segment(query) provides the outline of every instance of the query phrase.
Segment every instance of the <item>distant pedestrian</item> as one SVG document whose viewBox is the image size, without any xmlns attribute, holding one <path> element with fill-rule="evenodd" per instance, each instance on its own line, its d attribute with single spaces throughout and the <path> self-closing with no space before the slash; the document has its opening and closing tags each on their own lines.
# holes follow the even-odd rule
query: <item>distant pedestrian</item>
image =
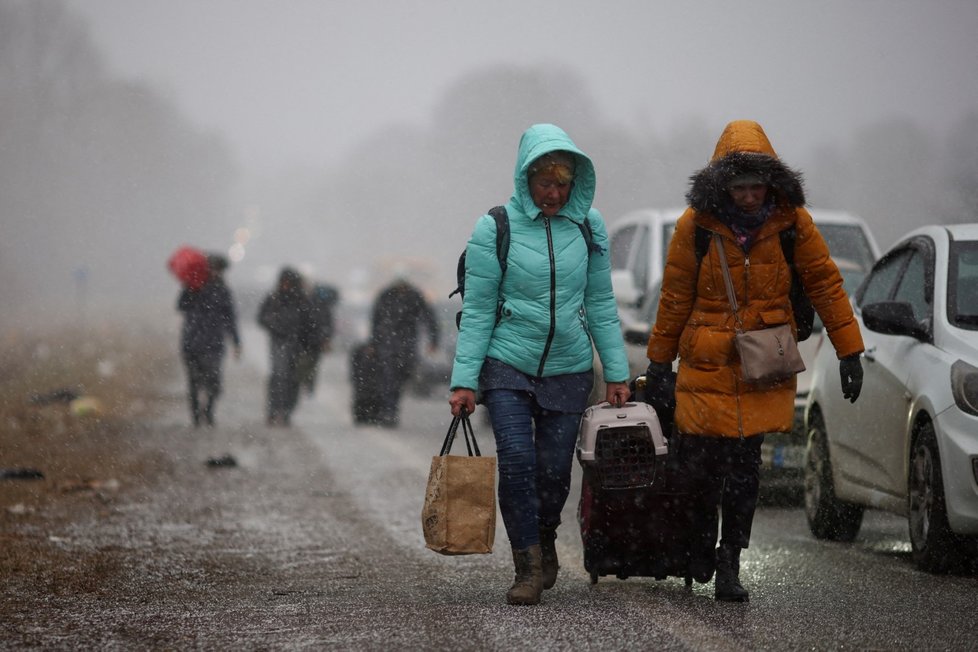
<svg viewBox="0 0 978 652">
<path fill-rule="evenodd" d="M 309 300 L 303 289 L 301 275 L 293 269 L 287 267 L 282 269 L 275 289 L 265 297 L 259 309 L 258 322 L 269 333 L 271 371 L 268 379 L 266 409 L 266 424 L 273 426 L 290 426 L 291 416 L 298 402 L 300 384 L 297 367 L 303 341 L 309 337 L 314 328 Z"/>
<path fill-rule="evenodd" d="M 196 291 L 185 286 L 179 297 L 177 307 L 184 315 L 181 339 L 181 353 L 187 372 L 189 401 L 193 426 L 197 427 L 203 423 L 210 426 L 215 424 L 214 410 L 216 401 L 222 390 L 222 367 L 226 338 L 232 339 L 234 359 L 240 358 L 241 347 L 232 295 L 223 278 L 223 274 L 228 264 L 223 256 L 212 254 L 208 256 L 208 280 Z"/>
<path fill-rule="evenodd" d="M 431 354 L 437 349 L 439 338 L 439 326 L 433 310 L 421 292 L 409 282 L 403 274 L 398 274 L 392 284 L 383 290 L 375 301 L 372 313 L 372 331 L 370 341 L 380 373 L 383 395 L 380 402 L 382 408 L 377 420 L 381 425 L 396 427 L 399 423 L 399 406 L 404 384 L 414 376 L 417 363 L 420 329 L 425 328 L 428 340 L 428 350 Z"/>
<path fill-rule="evenodd" d="M 302 340 L 298 368 L 300 387 L 311 395 L 314 391 L 321 356 L 330 351 L 334 328 L 334 308 L 339 299 L 339 294 L 335 287 L 323 284 L 316 284 L 309 292 L 309 303 L 312 327 Z"/>
</svg>

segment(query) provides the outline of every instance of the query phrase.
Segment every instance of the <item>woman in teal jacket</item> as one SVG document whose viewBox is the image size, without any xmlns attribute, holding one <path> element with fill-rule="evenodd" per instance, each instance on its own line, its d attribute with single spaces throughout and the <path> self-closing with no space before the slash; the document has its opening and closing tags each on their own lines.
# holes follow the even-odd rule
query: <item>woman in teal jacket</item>
<svg viewBox="0 0 978 652">
<path fill-rule="evenodd" d="M 452 377 L 450 403 L 453 416 L 475 410 L 477 388 L 488 410 L 495 436 L 499 473 L 499 506 L 512 548 L 517 577 L 506 596 L 509 604 L 538 604 L 542 590 L 554 586 L 558 567 L 555 546 L 556 529 L 569 492 L 573 452 L 580 421 L 593 383 L 593 348 L 601 358 L 609 403 L 620 404 L 627 400 L 629 371 L 611 282 L 607 232 L 601 215 L 592 206 L 596 181 L 593 164 L 564 131 L 554 125 L 540 124 L 530 127 L 521 137 L 514 176 L 514 193 L 505 207 L 511 231 L 505 275 L 496 254 L 496 220 L 485 214 L 477 222 L 466 249 L 465 294 Z"/>
</svg>

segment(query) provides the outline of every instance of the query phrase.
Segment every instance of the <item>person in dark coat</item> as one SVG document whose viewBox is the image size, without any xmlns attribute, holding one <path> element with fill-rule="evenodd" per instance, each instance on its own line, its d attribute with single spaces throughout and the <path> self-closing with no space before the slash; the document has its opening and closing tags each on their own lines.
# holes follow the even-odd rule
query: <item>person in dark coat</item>
<svg viewBox="0 0 978 652">
<path fill-rule="evenodd" d="M 376 356 L 384 391 L 385 406 L 378 420 L 382 425 L 397 427 L 399 420 L 399 404 L 404 384 L 415 374 L 419 342 L 419 327 L 424 326 L 427 332 L 429 352 L 436 350 L 439 340 L 439 326 L 433 310 L 420 291 L 412 285 L 402 276 L 398 276 L 393 283 L 380 293 L 373 306 L 371 344 Z"/>
<path fill-rule="evenodd" d="M 209 276 L 207 282 L 196 291 L 185 287 L 178 298 L 177 309 L 185 315 L 181 337 L 181 353 L 187 372 L 189 401 L 193 425 L 197 427 L 203 422 L 210 426 L 214 425 L 214 415 L 215 403 L 222 390 L 222 364 L 225 351 L 225 340 L 229 337 L 233 343 L 235 360 L 240 358 L 241 347 L 232 295 L 222 276 L 228 262 L 223 256 L 211 254 L 208 258 Z"/>
<path fill-rule="evenodd" d="M 329 285 L 317 284 L 309 292 L 310 309 L 313 328 L 301 343 L 301 349 L 298 366 L 300 388 L 305 390 L 310 396 L 314 391 L 319 361 L 323 353 L 329 352 L 334 331 L 334 321 L 333 310 L 340 297 L 337 289 Z"/>
<path fill-rule="evenodd" d="M 258 322 L 269 333 L 271 366 L 267 389 L 267 424 L 274 426 L 288 426 L 298 400 L 300 386 L 297 366 L 303 343 L 310 337 L 313 330 L 310 302 L 303 289 L 302 278 L 296 270 L 286 267 L 280 273 L 276 289 L 265 297 L 259 309 Z"/>
</svg>

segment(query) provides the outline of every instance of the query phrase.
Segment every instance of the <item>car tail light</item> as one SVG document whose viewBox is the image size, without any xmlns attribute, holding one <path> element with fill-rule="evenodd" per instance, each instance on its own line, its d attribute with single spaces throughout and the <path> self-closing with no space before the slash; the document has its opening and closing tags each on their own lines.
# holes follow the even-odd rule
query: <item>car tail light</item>
<svg viewBox="0 0 978 652">
<path fill-rule="evenodd" d="M 978 416 L 978 368 L 959 359 L 951 366 L 951 384 L 952 394 L 958 408 L 969 414 Z"/>
</svg>

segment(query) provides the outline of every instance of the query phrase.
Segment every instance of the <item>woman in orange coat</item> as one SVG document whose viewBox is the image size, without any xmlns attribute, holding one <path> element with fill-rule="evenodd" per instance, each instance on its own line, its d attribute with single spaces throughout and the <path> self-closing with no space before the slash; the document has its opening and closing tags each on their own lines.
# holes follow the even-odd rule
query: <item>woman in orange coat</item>
<svg viewBox="0 0 978 652">
<path fill-rule="evenodd" d="M 716 569 L 715 599 L 747 602 L 748 594 L 739 581 L 739 552 L 748 546 L 759 483 L 760 447 L 765 434 L 791 432 L 796 386 L 795 378 L 764 384 L 744 382 L 734 342 L 735 320 L 727 294 L 715 234 L 722 238 L 744 331 L 786 324 L 796 329 L 789 296 L 792 272 L 784 257 L 779 232 L 795 228 L 794 266 L 840 360 L 844 394 L 854 402 L 863 382 L 859 356 L 864 347 L 840 274 L 807 210 L 800 175 L 780 161 L 760 125 L 749 120 L 729 123 L 718 141 L 711 163 L 692 176 L 687 209 L 679 220 L 668 252 L 657 319 L 647 349 L 650 365 L 647 374 L 650 393 L 667 386 L 674 358 L 680 357 L 675 386 L 675 426 L 681 438 L 680 455 L 692 487 L 696 524 L 691 563 L 694 578 L 706 583 Z M 697 225 L 711 234 L 706 254 L 698 261 L 695 232 Z M 718 532 L 718 506 L 722 514 L 721 542 L 714 555 Z"/>
</svg>

